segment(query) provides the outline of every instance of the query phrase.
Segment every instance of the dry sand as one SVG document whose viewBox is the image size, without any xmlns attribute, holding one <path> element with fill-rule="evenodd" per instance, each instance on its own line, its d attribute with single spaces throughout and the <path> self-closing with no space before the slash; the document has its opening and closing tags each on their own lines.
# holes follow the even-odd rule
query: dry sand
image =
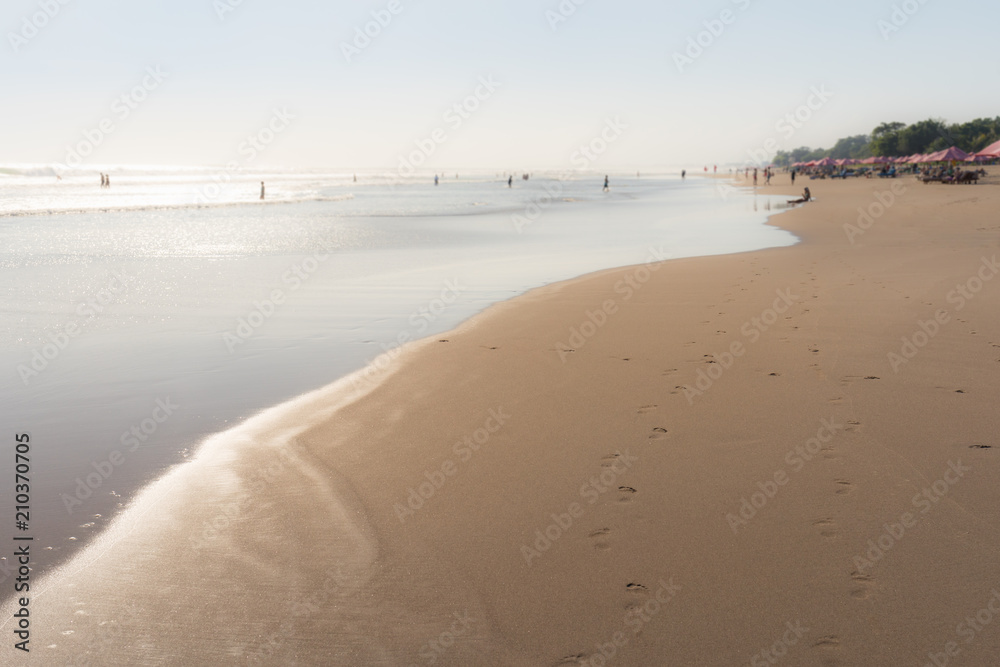
<svg viewBox="0 0 1000 667">
<path fill-rule="evenodd" d="M 819 200 L 772 221 L 804 239 L 798 246 L 729 256 L 687 259 L 660 264 L 644 286 L 629 293 L 628 283 L 645 277 L 642 267 L 612 270 L 540 290 L 496 307 L 405 361 L 397 374 L 366 399 L 302 437 L 317 451 L 336 451 L 330 461 L 351 481 L 382 541 L 386 568 L 398 572 L 429 561 L 442 573 L 425 595 L 449 585 L 473 589 L 492 636 L 523 650 L 529 665 L 575 664 L 593 657 L 621 631 L 613 662 L 629 665 L 748 665 L 761 650 L 787 640 L 786 665 L 917 665 L 955 641 L 963 664 L 989 664 L 1000 655 L 1000 620 L 970 637 L 956 626 L 986 607 L 1000 583 L 998 396 L 1000 392 L 1000 278 L 986 282 L 968 300 L 953 293 L 1000 256 L 1000 188 L 994 183 L 971 186 L 924 185 L 912 180 L 804 181 Z M 458 470 L 402 524 L 393 508 L 450 459 Z M 902 336 L 913 338 L 938 310 L 946 321 L 912 358 L 893 369 L 888 354 L 903 354 Z M 489 412 L 503 408 L 505 423 L 465 462 L 455 444 L 486 425 Z M 896 184 L 895 201 L 852 244 L 845 228 Z M 543 553 L 536 539 L 575 502 L 580 514 Z M 773 495 L 743 525 L 726 520 L 762 486 Z M 696 386 L 700 373 L 722 368 L 704 394 L 688 396 L 681 386 Z M 600 328 L 584 326 L 606 301 L 616 310 Z M 771 326 L 769 310 L 782 292 L 794 302 Z M 914 515 L 898 539 L 881 535 L 907 514 Z M 730 364 L 725 354 L 734 343 L 745 351 Z M 610 468 L 616 453 L 636 461 Z M 594 335 L 569 342 L 574 328 Z M 523 545 L 540 550 L 528 564 Z M 914 500 L 927 487 L 933 500 Z"/>
<path fill-rule="evenodd" d="M 49 602 L 38 601 L 40 643 L 72 626 L 49 655 L 88 654 L 98 663 L 136 664 L 903 665 L 998 663 L 1000 594 L 1000 534 L 998 410 L 1000 347 L 1000 190 L 995 170 L 990 182 L 974 186 L 922 185 L 913 180 L 803 181 L 762 191 L 797 193 L 808 183 L 817 201 L 772 219 L 804 240 L 793 247 L 611 270 L 536 290 L 492 308 L 445 336 L 413 346 L 390 364 L 390 374 L 335 412 L 323 392 L 241 433 L 241 450 L 221 449 L 200 457 L 204 469 L 233 469 L 232 456 L 243 457 L 229 489 L 244 488 L 268 461 L 284 461 L 270 479 L 227 515 L 222 535 L 192 550 L 190 534 L 224 502 L 214 482 L 176 486 L 170 497 L 200 497 L 204 507 L 159 509 L 143 521 L 142 539 L 125 534 L 106 547 L 102 561 L 49 582 Z M 144 632 L 140 640 L 97 639 L 125 600 Z M 894 201 L 851 239 L 845 228 L 895 186 Z M 325 582 L 330 593 L 291 608 Z"/>
</svg>

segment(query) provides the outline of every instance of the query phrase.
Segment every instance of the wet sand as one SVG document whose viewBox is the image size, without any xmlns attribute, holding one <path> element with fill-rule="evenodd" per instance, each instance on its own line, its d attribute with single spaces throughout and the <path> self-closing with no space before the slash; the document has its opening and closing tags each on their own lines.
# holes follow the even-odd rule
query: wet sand
<svg viewBox="0 0 1000 667">
<path fill-rule="evenodd" d="M 792 195 L 808 184 L 817 200 L 772 220 L 804 241 L 797 246 L 725 256 L 685 259 L 606 271 L 536 290 L 491 308 L 448 334 L 415 344 L 376 373 L 356 377 L 274 409 L 204 445 L 195 459 L 148 489 L 92 550 L 43 582 L 34 600 L 32 659 L 39 664 L 512 664 L 523 665 L 770 664 L 809 665 L 934 664 L 929 654 L 961 664 L 988 664 L 1000 651 L 995 615 L 1000 587 L 1000 518 L 996 397 L 1000 388 L 999 177 L 994 167 L 989 180 L 976 186 L 921 185 L 914 180 L 814 181 L 760 189 Z"/>
</svg>

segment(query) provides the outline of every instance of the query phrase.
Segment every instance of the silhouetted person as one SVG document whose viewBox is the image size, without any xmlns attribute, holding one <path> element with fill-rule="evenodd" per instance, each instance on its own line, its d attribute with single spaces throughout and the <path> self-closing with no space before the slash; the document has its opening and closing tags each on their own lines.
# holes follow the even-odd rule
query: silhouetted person
<svg viewBox="0 0 1000 667">
<path fill-rule="evenodd" d="M 263 181 L 261 181 L 260 201 L 265 199 L 265 185 Z"/>
<path fill-rule="evenodd" d="M 811 193 L 808 187 L 806 187 L 801 198 L 797 200 L 789 200 L 788 203 L 803 203 L 807 202 L 811 200 Z"/>
<path fill-rule="evenodd" d="M 511 174 L 508 179 L 508 187 L 511 188 L 512 188 L 512 186 L 513 178 Z"/>
<path fill-rule="evenodd" d="M 605 177 L 603 189 L 605 192 L 609 191 L 609 177 L 606 175 Z"/>
</svg>

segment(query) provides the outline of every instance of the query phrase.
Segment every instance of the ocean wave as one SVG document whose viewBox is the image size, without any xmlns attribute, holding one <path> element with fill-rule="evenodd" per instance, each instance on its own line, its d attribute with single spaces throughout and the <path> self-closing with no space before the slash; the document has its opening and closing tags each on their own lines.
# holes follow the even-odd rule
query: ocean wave
<svg viewBox="0 0 1000 667">
<path fill-rule="evenodd" d="M 147 211 L 163 210 L 205 209 L 241 206 L 254 206 L 288 204 L 312 202 L 330 202 L 350 200 L 354 198 L 353 193 L 335 196 L 320 196 L 264 200 L 248 200 L 204 203 L 150 204 L 64 208 L 40 209 L 28 209 L 9 211 L 0 211 L 0 218 L 8 217 L 39 216 L 90 213 Z"/>
</svg>

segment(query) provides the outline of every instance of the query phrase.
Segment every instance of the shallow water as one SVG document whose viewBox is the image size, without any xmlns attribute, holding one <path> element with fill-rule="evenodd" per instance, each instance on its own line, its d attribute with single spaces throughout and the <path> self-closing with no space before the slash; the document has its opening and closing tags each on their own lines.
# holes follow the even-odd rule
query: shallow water
<svg viewBox="0 0 1000 667">
<path fill-rule="evenodd" d="M 492 174 L 434 185 L 429 180 L 392 182 L 383 177 L 311 174 L 269 174 L 277 204 L 230 200 L 199 209 L 184 204 L 198 175 L 112 175 L 114 196 L 94 210 L 94 194 L 33 182 L 42 176 L 13 175 L 9 190 L 19 195 L 0 204 L 0 314 L 0 420 L 8 430 L 32 435 L 33 578 L 41 577 L 91 543 L 90 559 L 102 543 L 96 539 L 144 487 L 191 457 L 205 437 L 241 423 L 255 413 L 346 376 L 399 343 L 446 330 L 489 305 L 534 287 L 605 268 L 671 257 L 735 252 L 794 243 L 794 236 L 763 223 L 784 199 L 719 189 L 714 181 L 661 178 L 614 179 L 612 192 L 603 194 L 597 177 L 563 180 L 536 178 L 510 189 Z M 192 511 L 187 496 L 231 505 L 252 476 L 247 468 L 267 443 L 287 442 L 293 433 L 246 438 L 233 431 L 219 439 L 211 462 L 180 466 L 144 495 L 142 517 L 124 515 L 112 532 L 128 527 L 131 560 L 149 563 L 169 556 L 143 549 L 160 549 L 173 515 Z M 336 492 L 317 481 L 333 475 L 298 460 L 281 472 L 310 502 L 322 495 L 333 520 L 350 524 Z M 258 545 L 223 540 L 212 545 L 219 562 L 266 570 L 271 557 Z M 363 526 L 324 548 L 357 556 L 351 582 L 363 581 L 366 543 Z M 243 650 L 250 617 L 234 622 L 232 651 Z M 11 479 L 0 481 L 0 512 L 13 512 Z M 214 568 L 212 577 L 228 580 L 236 574 Z M 157 497 L 169 478 L 175 490 Z M 40 210 L 78 211 L 41 214 Z"/>
</svg>

